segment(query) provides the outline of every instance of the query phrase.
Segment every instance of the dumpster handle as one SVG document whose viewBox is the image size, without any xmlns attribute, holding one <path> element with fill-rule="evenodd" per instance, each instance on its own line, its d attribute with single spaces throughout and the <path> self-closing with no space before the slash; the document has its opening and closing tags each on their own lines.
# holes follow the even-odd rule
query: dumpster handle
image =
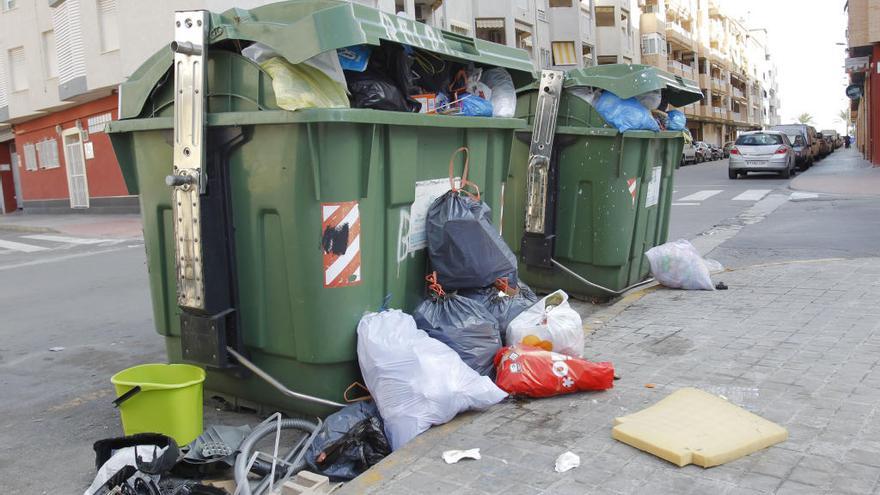
<svg viewBox="0 0 880 495">
<path fill-rule="evenodd" d="M 327 406 L 342 408 L 346 407 L 344 404 L 292 391 L 266 372 L 259 368 L 252 362 L 236 351 L 227 345 L 227 351 L 241 364 L 283 394 L 291 398 L 308 401 Z"/>
<path fill-rule="evenodd" d="M 655 281 L 653 277 L 631 285 L 618 291 L 613 290 L 592 282 L 584 278 L 572 270 L 566 267 L 556 260 L 551 258 L 551 263 L 577 280 L 585 284 L 599 289 L 614 295 L 620 295 L 636 287 L 650 283 Z"/>
</svg>

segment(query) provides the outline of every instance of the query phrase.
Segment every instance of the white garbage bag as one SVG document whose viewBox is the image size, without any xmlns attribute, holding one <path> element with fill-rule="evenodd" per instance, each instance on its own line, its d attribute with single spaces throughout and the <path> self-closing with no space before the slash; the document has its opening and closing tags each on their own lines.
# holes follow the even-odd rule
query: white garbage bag
<svg viewBox="0 0 880 495">
<path fill-rule="evenodd" d="M 489 377 L 481 376 L 462 361 L 456 352 L 417 328 L 413 318 L 397 309 L 363 315 L 358 325 L 357 353 L 361 372 L 383 419 L 386 433 L 394 451 L 433 425 L 443 424 L 451 420 L 460 412 L 472 409 L 484 409 L 503 400 L 508 395 L 495 385 Z"/>
<path fill-rule="evenodd" d="M 667 287 L 694 290 L 715 290 L 710 275 L 710 271 L 715 272 L 723 271 L 722 265 L 714 260 L 704 260 L 694 246 L 688 240 L 680 239 L 650 249 L 645 254 L 649 261 L 653 277 L 661 284 Z"/>
<path fill-rule="evenodd" d="M 568 296 L 563 290 L 558 290 L 540 300 L 532 306 L 521 313 L 509 324 L 506 336 L 506 346 L 522 344 L 576 357 L 583 357 L 584 335 L 582 321 L 578 313 L 571 308 L 568 302 Z"/>
</svg>

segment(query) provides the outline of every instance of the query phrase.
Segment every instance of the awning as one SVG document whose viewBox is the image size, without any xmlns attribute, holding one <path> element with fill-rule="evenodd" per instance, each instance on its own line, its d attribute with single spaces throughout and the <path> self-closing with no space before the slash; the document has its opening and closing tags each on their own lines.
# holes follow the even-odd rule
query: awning
<svg viewBox="0 0 880 495">
<path fill-rule="evenodd" d="M 553 63 L 558 66 L 573 65 L 577 65 L 578 61 L 574 42 L 552 42 L 553 59 Z"/>
<path fill-rule="evenodd" d="M 475 22 L 477 29 L 504 29 L 504 19 L 476 19 Z"/>
</svg>

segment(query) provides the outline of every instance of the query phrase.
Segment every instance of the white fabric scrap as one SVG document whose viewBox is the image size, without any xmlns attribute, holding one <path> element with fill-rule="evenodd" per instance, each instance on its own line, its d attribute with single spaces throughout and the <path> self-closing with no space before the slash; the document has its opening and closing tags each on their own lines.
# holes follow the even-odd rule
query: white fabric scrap
<svg viewBox="0 0 880 495">
<path fill-rule="evenodd" d="M 478 447 L 473 449 L 465 450 L 448 450 L 443 452 L 442 457 L 447 464 L 453 464 L 465 458 L 478 460 L 481 459 L 480 450 Z"/>
</svg>

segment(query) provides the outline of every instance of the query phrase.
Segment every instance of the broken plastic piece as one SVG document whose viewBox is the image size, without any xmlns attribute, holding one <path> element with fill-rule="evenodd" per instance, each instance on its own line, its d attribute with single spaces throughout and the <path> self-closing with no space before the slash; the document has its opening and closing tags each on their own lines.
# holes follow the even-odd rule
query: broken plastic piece
<svg viewBox="0 0 880 495">
<path fill-rule="evenodd" d="M 717 291 L 718 290 L 728 290 L 728 286 L 723 282 L 718 282 L 715 287 Z"/>
<path fill-rule="evenodd" d="M 555 462 L 555 471 L 558 473 L 562 473 L 570 470 L 579 466 L 580 466 L 580 457 L 572 452 L 568 451 L 558 457 Z"/>
<path fill-rule="evenodd" d="M 473 448 L 475 449 L 463 450 L 448 450 L 443 452 L 442 457 L 447 464 L 452 464 L 456 463 L 462 459 L 472 459 L 477 460 L 481 459 L 480 448 Z"/>
</svg>

